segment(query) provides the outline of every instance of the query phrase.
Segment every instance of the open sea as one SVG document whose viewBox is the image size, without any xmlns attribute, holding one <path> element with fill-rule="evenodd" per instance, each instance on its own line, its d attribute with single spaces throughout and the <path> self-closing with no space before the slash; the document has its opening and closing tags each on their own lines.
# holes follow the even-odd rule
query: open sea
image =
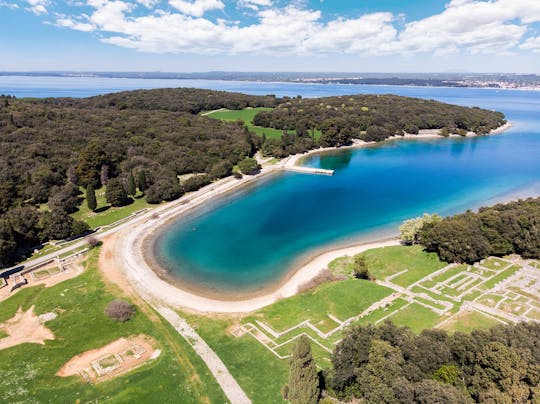
<svg viewBox="0 0 540 404">
<path fill-rule="evenodd" d="M 111 79 L 84 77 L 65 78 L 0 76 L 0 93 L 26 97 L 88 96 L 110 92 L 142 88 L 175 87 L 193 87 L 242 92 L 252 94 L 269 94 L 310 97 L 367 93 L 394 94 L 432 99 L 450 103 L 493 109 L 504 112 L 513 127 L 503 134 L 471 138 L 419 139 L 387 141 L 375 147 L 339 151 L 313 156 L 304 164 L 336 170 L 334 176 L 287 173 L 264 179 L 253 186 L 214 201 L 188 217 L 182 218 L 164 230 L 154 246 L 156 258 L 180 282 L 222 293 L 244 293 L 256 291 L 280 280 L 298 263 L 314 252 L 334 246 L 382 238 L 398 234 L 398 225 L 404 220 L 427 212 L 447 215 L 514 198 L 540 195 L 540 92 L 512 90 L 341 85 L 188 80 Z"/>
</svg>

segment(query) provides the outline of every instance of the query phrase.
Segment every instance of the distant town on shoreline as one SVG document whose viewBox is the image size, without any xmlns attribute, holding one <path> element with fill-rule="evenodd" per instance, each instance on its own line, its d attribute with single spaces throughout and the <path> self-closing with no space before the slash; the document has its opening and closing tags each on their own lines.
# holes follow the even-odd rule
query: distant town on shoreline
<svg viewBox="0 0 540 404">
<path fill-rule="evenodd" d="M 191 73 L 187 72 L 97 72 L 89 71 L 85 72 L 69 71 L 36 71 L 30 72 L 6 71 L 0 72 L 0 76 L 56 77 L 88 77 L 111 78 L 148 79 L 168 79 L 183 80 L 196 79 L 205 80 L 283 82 L 333 84 L 381 85 L 404 86 L 437 87 L 463 87 L 536 90 L 540 89 L 540 75 L 534 74 L 502 73 L 385 73 L 321 72 L 234 72 L 218 71 Z"/>
</svg>

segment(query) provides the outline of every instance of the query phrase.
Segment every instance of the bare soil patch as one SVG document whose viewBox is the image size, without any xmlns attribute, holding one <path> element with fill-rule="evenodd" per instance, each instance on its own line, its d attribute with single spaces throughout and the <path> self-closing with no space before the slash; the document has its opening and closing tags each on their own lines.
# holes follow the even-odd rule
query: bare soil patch
<svg viewBox="0 0 540 404">
<path fill-rule="evenodd" d="M 78 375 L 88 382 L 96 383 L 111 379 L 128 372 L 142 365 L 149 360 L 157 358 L 162 351 L 153 349 L 158 344 L 155 340 L 145 335 L 144 334 L 118 339 L 103 347 L 88 351 L 74 357 L 65 364 L 56 374 L 57 376 L 66 377 Z"/>
<path fill-rule="evenodd" d="M 41 319 L 34 312 L 34 305 L 27 311 L 23 313 L 22 308 L 18 310 L 14 317 L 2 324 L 0 324 L 0 329 L 5 332 L 8 336 L 4 338 L 0 339 L 0 350 L 12 347 L 25 343 L 31 343 L 44 344 L 46 340 L 54 340 L 54 335 L 48 328 L 43 325 L 44 320 L 47 320 L 47 316 Z"/>
</svg>

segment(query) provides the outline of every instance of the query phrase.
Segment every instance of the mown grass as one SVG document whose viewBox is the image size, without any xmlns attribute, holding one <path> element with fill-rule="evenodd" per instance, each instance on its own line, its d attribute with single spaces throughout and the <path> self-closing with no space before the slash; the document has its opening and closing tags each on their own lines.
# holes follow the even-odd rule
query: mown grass
<svg viewBox="0 0 540 404">
<path fill-rule="evenodd" d="M 181 315 L 187 318 L 189 322 L 209 345 L 215 351 L 242 388 L 254 403 L 279 403 L 284 402 L 281 396 L 281 389 L 287 382 L 289 369 L 288 362 L 277 357 L 251 336 L 246 334 L 238 338 L 234 336 L 228 331 L 230 327 L 238 323 L 238 319 L 222 319 L 199 316 L 182 313 Z"/>
<path fill-rule="evenodd" d="M 440 316 L 426 307 L 416 303 L 413 303 L 392 315 L 388 319 L 398 326 L 407 326 L 414 332 L 418 333 L 425 329 L 431 328 L 440 322 Z"/>
<path fill-rule="evenodd" d="M 219 110 L 206 114 L 206 116 L 211 118 L 225 121 L 234 122 L 242 120 L 249 130 L 260 136 L 264 135 L 268 138 L 280 139 L 284 131 L 276 129 L 257 126 L 253 125 L 252 121 L 256 114 L 262 111 L 270 111 L 273 109 L 260 107 L 258 108 L 248 108 L 240 110 Z M 316 130 L 313 134 L 317 140 L 321 135 L 320 131 Z M 294 134 L 296 131 L 288 131 L 288 133 Z"/>
<path fill-rule="evenodd" d="M 120 207 L 112 207 L 106 202 L 105 195 L 105 186 L 95 191 L 96 193 L 97 207 L 95 212 L 88 209 L 83 189 L 82 199 L 78 211 L 71 215 L 76 219 L 85 221 L 92 229 L 103 226 L 109 225 L 117 221 L 125 218 L 136 212 L 145 208 L 151 208 L 156 206 L 147 203 L 142 193 L 138 192 L 133 199 L 133 202 L 128 205 Z"/>
<path fill-rule="evenodd" d="M 515 265 L 512 265 L 512 266 L 500 272 L 495 276 L 480 285 L 479 288 L 483 290 L 488 290 L 493 288 L 496 284 L 513 275 L 522 268 Z"/>
<path fill-rule="evenodd" d="M 406 287 L 412 284 L 426 276 L 444 267 L 448 264 L 440 260 L 435 253 L 426 253 L 421 246 L 416 245 L 414 246 L 393 246 L 369 250 L 363 253 L 366 259 L 370 273 L 376 278 L 381 280 L 387 277 L 398 273 L 402 271 L 406 270 L 408 271 L 392 279 L 392 282 L 401 286 Z"/>
<path fill-rule="evenodd" d="M 178 402 L 179 397 L 185 402 L 225 402 L 225 398 L 217 383 L 205 365 L 188 344 L 168 324 L 163 321 L 147 306 L 139 310 L 133 319 L 125 323 L 114 322 L 105 315 L 104 310 L 107 304 L 118 296 L 119 292 L 105 285 L 96 269 L 98 248 L 91 253 L 84 273 L 76 278 L 61 283 L 51 288 L 37 287 L 25 288 L 0 305 L 0 323 L 11 318 L 20 306 L 27 311 L 33 304 L 37 315 L 53 311 L 59 313 L 57 318 L 44 324 L 55 334 L 55 341 L 46 341 L 44 345 L 25 344 L 0 351 L 0 402 Z M 109 381 L 93 385 L 86 383 L 79 377 L 60 378 L 54 375 L 71 357 L 89 350 L 101 347 L 119 338 L 141 333 L 149 335 L 157 341 L 162 352 L 160 357 L 129 373 Z"/>
<path fill-rule="evenodd" d="M 347 280 L 323 284 L 313 290 L 278 302 L 266 308 L 259 310 L 254 317 L 266 323 L 278 331 L 282 331 L 296 325 L 304 320 L 308 320 L 322 331 L 327 332 L 339 325 L 329 318 L 328 313 L 343 321 L 359 314 L 372 304 L 391 294 L 393 290 L 365 280 L 347 279 Z"/>
<path fill-rule="evenodd" d="M 469 311 L 471 312 L 461 313 L 457 314 L 456 316 L 443 326 L 442 329 L 452 332 L 460 332 L 469 333 L 474 330 L 479 329 L 488 329 L 496 325 L 501 324 L 500 322 L 492 318 L 486 316 L 476 311 Z"/>
</svg>

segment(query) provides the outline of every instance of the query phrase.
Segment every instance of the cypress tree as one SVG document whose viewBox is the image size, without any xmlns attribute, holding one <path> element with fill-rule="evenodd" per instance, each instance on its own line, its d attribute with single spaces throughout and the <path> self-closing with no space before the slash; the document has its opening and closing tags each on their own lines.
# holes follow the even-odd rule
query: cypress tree
<svg viewBox="0 0 540 404">
<path fill-rule="evenodd" d="M 97 207 L 97 202 L 95 193 L 94 186 L 90 183 L 86 189 L 86 200 L 88 208 L 94 212 Z"/>
<path fill-rule="evenodd" d="M 135 180 L 132 173 L 130 172 L 128 179 L 127 190 L 127 194 L 131 196 L 134 196 L 136 193 L 136 189 Z"/>
<path fill-rule="evenodd" d="M 139 190 L 143 193 L 146 191 L 147 187 L 146 180 L 146 176 L 144 171 L 140 171 L 138 175 L 138 186 Z"/>
<path fill-rule="evenodd" d="M 294 404 L 314 404 L 318 402 L 319 394 L 319 383 L 315 361 L 312 356 L 310 343 L 308 338 L 304 334 L 299 339 L 293 350 L 290 366 L 289 382 L 284 391 L 287 399 Z"/>
</svg>

